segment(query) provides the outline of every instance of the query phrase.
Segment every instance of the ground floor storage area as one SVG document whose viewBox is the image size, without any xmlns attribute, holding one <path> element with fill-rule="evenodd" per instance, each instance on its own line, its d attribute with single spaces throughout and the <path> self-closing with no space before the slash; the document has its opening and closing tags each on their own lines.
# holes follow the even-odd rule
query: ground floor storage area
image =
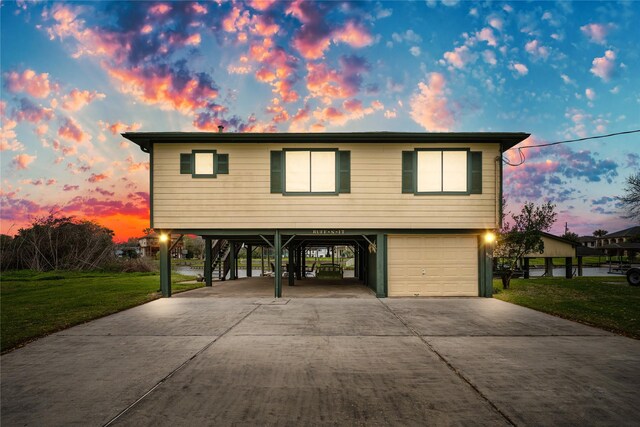
<svg viewBox="0 0 640 427">
<path fill-rule="evenodd" d="M 207 286 L 220 286 L 220 282 L 231 282 L 223 287 L 233 294 L 239 291 L 244 295 L 255 289 L 256 296 L 264 296 L 265 286 L 271 284 L 271 294 L 276 298 L 308 293 L 317 296 L 343 294 L 348 287 L 360 286 L 379 298 L 392 297 L 491 296 L 491 246 L 484 241 L 485 230 L 297 230 L 196 230 L 203 237 L 205 248 L 204 273 L 202 279 Z M 164 296 L 170 296 L 170 248 L 176 243 L 169 240 L 161 244 L 161 288 Z M 243 277 L 255 276 L 255 268 L 259 268 L 260 287 L 239 289 Z M 197 234 L 190 230 L 184 230 L 184 234 Z"/>
</svg>

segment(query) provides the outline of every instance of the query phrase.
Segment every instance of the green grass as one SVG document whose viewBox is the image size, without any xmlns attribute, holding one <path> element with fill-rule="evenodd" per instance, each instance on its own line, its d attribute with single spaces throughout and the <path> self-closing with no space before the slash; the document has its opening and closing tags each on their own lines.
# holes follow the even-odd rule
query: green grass
<svg viewBox="0 0 640 427">
<path fill-rule="evenodd" d="M 0 281 L 0 348 L 3 352 L 34 339 L 69 327 L 159 298 L 159 273 L 113 273 L 91 272 L 55 272 L 41 273 L 30 271 L 3 272 Z M 173 293 L 204 286 L 200 283 L 178 283 L 193 277 L 172 274 Z"/>
<path fill-rule="evenodd" d="M 623 276 L 613 277 L 579 277 L 571 279 L 557 278 L 513 279 L 509 290 L 503 290 L 500 280 L 493 280 L 495 298 L 600 328 L 633 338 L 640 339 L 640 287 L 633 287 L 628 284 Z"/>
</svg>

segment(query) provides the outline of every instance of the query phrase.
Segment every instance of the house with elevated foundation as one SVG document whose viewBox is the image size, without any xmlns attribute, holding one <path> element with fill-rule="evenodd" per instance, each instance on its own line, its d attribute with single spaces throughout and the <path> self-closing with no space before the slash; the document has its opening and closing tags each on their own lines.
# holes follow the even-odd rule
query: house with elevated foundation
<svg viewBox="0 0 640 427">
<path fill-rule="evenodd" d="M 529 136 L 525 133 L 413 133 L 391 132 L 329 133 L 265 133 L 127 132 L 122 135 L 139 146 L 150 157 L 150 227 L 165 236 L 160 242 L 161 288 L 165 296 L 170 296 L 170 263 L 171 235 L 199 235 L 205 239 L 205 283 L 211 287 L 217 270 L 219 279 L 237 280 L 237 259 L 241 247 L 246 249 L 247 276 L 251 276 L 256 249 L 273 254 L 273 296 L 283 297 L 283 281 L 292 286 L 306 281 L 309 249 L 342 246 L 351 248 L 354 280 L 369 288 L 379 297 L 406 296 L 492 296 L 491 233 L 499 228 L 501 219 L 503 153 Z M 316 271 L 343 268 L 331 263 Z"/>
</svg>

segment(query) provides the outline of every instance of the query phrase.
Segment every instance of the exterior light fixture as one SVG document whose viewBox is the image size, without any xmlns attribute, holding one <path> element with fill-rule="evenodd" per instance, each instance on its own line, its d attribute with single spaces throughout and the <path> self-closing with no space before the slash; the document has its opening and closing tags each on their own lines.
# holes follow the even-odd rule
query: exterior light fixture
<svg viewBox="0 0 640 427">
<path fill-rule="evenodd" d="M 159 239 L 162 242 L 167 242 L 169 239 L 168 235 L 163 233 L 164 234 L 160 234 Z"/>
<path fill-rule="evenodd" d="M 496 238 L 496 235 L 492 232 L 487 232 L 484 237 L 486 243 L 490 244 L 495 242 Z"/>
</svg>

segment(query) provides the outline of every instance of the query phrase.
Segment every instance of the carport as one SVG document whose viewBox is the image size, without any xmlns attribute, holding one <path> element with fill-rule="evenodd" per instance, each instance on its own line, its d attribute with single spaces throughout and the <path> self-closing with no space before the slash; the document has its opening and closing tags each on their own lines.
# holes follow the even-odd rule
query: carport
<svg viewBox="0 0 640 427">
<path fill-rule="evenodd" d="M 238 231 L 234 232 L 201 230 L 198 234 L 202 236 L 205 242 L 205 255 L 204 276 L 206 287 L 212 287 L 217 275 L 217 281 L 238 281 L 238 255 L 242 248 L 246 248 L 246 262 L 247 278 L 251 278 L 254 264 L 266 265 L 273 283 L 272 295 L 278 298 L 283 297 L 283 284 L 288 288 L 303 285 L 308 288 L 315 287 L 317 292 L 323 293 L 321 288 L 331 285 L 331 289 L 338 289 L 340 285 L 349 286 L 359 285 L 368 287 L 378 296 L 382 297 L 386 295 L 384 280 L 376 280 L 377 277 L 384 277 L 383 271 L 376 271 L 384 268 L 384 243 L 385 239 L 374 234 L 366 234 L 356 231 L 334 230 Z M 309 250 L 317 248 L 334 248 L 339 246 L 348 247 L 353 255 L 353 278 L 344 278 L 341 265 L 335 263 L 332 250 L 332 262 L 315 264 L 313 278 L 309 276 L 311 271 L 307 257 Z M 170 265 L 169 252 L 173 242 L 167 240 L 161 242 L 160 266 L 162 291 L 165 296 L 171 296 L 170 279 Z M 257 282 L 248 286 L 257 286 Z"/>
</svg>

